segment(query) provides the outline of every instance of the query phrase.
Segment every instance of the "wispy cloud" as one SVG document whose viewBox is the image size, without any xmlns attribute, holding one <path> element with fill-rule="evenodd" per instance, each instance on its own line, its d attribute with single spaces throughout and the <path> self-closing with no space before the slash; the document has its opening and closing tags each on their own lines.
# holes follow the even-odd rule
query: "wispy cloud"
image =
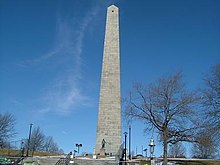
<svg viewBox="0 0 220 165">
<path fill-rule="evenodd" d="M 82 78 L 82 57 L 84 42 L 84 37 L 86 32 L 89 27 L 89 25 L 94 18 L 98 12 L 98 5 L 89 11 L 82 20 L 83 21 L 78 23 L 65 20 L 60 17 L 57 21 L 57 33 L 56 46 L 49 52 L 36 59 L 32 60 L 26 61 L 24 65 L 29 66 L 41 65 L 46 61 L 54 59 L 62 60 L 65 62 L 61 64 L 64 65 L 65 70 L 60 74 L 58 74 L 53 82 L 50 82 L 50 86 L 44 93 L 41 99 L 42 109 L 38 112 L 45 113 L 52 111 L 56 111 L 60 114 L 67 114 L 71 112 L 77 105 L 84 106 L 88 106 L 89 102 L 90 102 L 90 98 L 84 94 L 83 95 L 82 89 L 80 86 L 80 82 Z"/>
<path fill-rule="evenodd" d="M 65 79 L 65 75 L 64 78 L 61 80 L 56 81 L 58 82 L 53 82 L 53 83 L 48 91 L 46 91 L 42 99 L 44 103 L 47 108 L 43 108 L 48 111 L 40 111 L 43 112 L 55 111 L 58 112 L 60 114 L 66 114 L 70 113 L 72 109 L 79 107 L 78 105 L 83 106 L 87 106 L 90 101 L 90 98 L 82 93 L 81 89 L 79 86 L 79 82 L 78 80 L 74 80 L 74 76 L 70 78 L 69 81 Z M 73 79 L 71 80 L 70 80 L 71 78 Z"/>
<path fill-rule="evenodd" d="M 11 104 L 18 106 L 24 106 L 24 102 L 23 104 L 20 100 L 13 98 L 11 98 L 9 99 Z"/>
</svg>

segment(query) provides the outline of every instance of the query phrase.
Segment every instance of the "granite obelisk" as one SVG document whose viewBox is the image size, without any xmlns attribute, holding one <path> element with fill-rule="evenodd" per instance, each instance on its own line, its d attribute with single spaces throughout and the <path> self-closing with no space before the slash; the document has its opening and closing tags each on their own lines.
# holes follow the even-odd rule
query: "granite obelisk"
<svg viewBox="0 0 220 165">
<path fill-rule="evenodd" d="M 101 83 L 99 101 L 99 105 L 98 122 L 96 136 L 96 142 L 95 153 L 100 155 L 100 151 L 104 150 L 105 154 L 116 155 L 119 150 L 121 143 L 121 107 L 120 84 L 120 60 L 119 37 L 119 9 L 114 5 L 110 5 L 107 10 L 107 14 L 105 34 L 104 47 L 102 68 Z"/>
</svg>

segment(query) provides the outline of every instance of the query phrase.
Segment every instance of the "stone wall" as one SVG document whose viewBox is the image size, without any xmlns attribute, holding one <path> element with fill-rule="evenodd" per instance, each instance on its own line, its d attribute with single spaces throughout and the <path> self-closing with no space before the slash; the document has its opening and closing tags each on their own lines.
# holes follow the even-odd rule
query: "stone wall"
<svg viewBox="0 0 220 165">
<path fill-rule="evenodd" d="M 112 160 L 104 160 L 90 159 L 86 160 L 88 159 L 74 159 L 74 165 L 118 165 L 118 163 L 116 161 Z"/>
<path fill-rule="evenodd" d="M 120 162 L 118 162 L 114 160 L 110 160 L 96 159 L 74 159 L 74 164 L 72 165 L 118 165 L 120 164 L 118 163 Z M 136 165 L 140 165 L 140 161 L 134 161 L 130 162 L 127 162 L 126 165 Z M 123 161 L 120 165 L 121 165 L 125 165 L 125 163 Z"/>
</svg>

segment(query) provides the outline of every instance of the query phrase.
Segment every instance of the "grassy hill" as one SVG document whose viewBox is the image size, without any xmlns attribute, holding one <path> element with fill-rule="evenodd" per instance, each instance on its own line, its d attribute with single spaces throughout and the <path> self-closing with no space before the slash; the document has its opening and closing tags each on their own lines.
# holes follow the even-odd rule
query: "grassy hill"
<svg viewBox="0 0 220 165">
<path fill-rule="evenodd" d="M 179 161 L 178 164 L 181 165 L 220 165 L 220 161 L 218 160 L 189 160 L 187 161 Z"/>
<path fill-rule="evenodd" d="M 171 160 L 173 161 L 180 165 L 220 165 L 220 160 L 203 160 L 205 159 L 200 160 L 198 159 L 194 160 L 184 159 L 186 160 L 182 159 L 184 160 Z M 21 150 L 2 149 L 0 149 L 0 157 L 7 157 L 5 158 L 14 157 L 20 157 L 21 155 Z M 62 155 L 57 153 L 40 152 L 36 152 L 35 151 L 34 156 L 53 156 Z M 143 161 L 145 160 L 141 161 L 141 164 L 146 164 L 146 163 L 150 164 L 150 162 L 148 161 Z M 25 154 L 26 156 L 26 151 L 24 152 Z"/>
<path fill-rule="evenodd" d="M 21 150 L 4 149 L 0 149 L 0 157 L 18 157 L 22 156 Z M 57 153 L 56 153 L 40 152 L 34 152 L 34 156 L 49 156 L 62 155 Z M 24 155 L 26 155 L 26 151 L 25 150 Z M 32 152 L 29 152 L 30 155 Z"/>
</svg>

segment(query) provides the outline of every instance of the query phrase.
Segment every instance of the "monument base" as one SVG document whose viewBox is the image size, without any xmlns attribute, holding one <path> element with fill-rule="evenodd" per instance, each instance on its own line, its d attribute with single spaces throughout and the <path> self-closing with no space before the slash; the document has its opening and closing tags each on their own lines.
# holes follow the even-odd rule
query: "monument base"
<svg viewBox="0 0 220 165">
<path fill-rule="evenodd" d="M 103 148 L 101 149 L 100 150 L 100 156 L 105 156 L 106 154 L 105 149 Z"/>
</svg>

